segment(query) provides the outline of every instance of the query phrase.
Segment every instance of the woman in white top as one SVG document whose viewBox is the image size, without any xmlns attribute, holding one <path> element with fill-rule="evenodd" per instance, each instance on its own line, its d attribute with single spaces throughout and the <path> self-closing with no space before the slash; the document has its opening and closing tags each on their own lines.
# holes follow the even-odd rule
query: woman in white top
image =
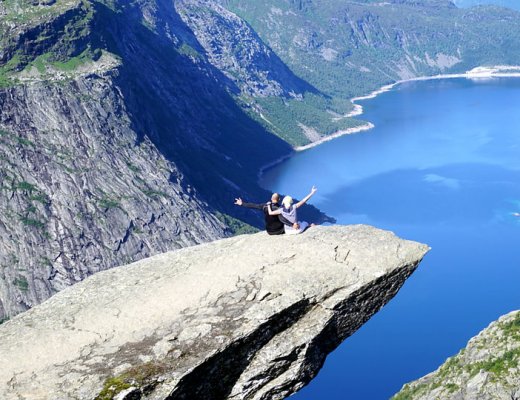
<svg viewBox="0 0 520 400">
<path fill-rule="evenodd" d="M 297 214 L 297 209 L 307 202 L 317 190 L 313 185 L 310 193 L 296 204 L 293 204 L 293 200 L 291 196 L 285 196 L 282 202 L 283 207 L 273 211 L 269 204 L 268 211 L 269 215 L 281 215 L 287 220 L 293 224 L 291 225 L 284 225 L 286 235 L 287 234 L 298 234 L 302 232 L 309 227 L 309 223 L 305 221 L 298 221 Z"/>
</svg>

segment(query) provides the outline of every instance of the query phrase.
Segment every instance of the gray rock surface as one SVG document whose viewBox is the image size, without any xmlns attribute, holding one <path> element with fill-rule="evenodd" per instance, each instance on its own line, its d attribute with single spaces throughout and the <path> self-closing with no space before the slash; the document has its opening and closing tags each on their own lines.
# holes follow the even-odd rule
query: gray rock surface
<svg viewBox="0 0 520 400">
<path fill-rule="evenodd" d="M 513 311 L 494 322 L 468 342 L 467 346 L 455 356 L 451 357 L 437 370 L 416 381 L 404 385 L 401 391 L 391 399 L 396 400 L 475 400 L 520 400 L 520 311 Z"/>
<path fill-rule="evenodd" d="M 220 70 L 239 87 L 242 93 L 252 96 L 259 97 L 277 96 L 301 98 L 306 90 L 313 90 L 309 84 L 296 77 L 269 47 L 265 45 L 255 32 L 245 21 L 215 2 L 204 0 L 181 0 L 176 2 L 176 8 L 184 22 L 192 29 L 198 41 L 203 48 L 210 62 Z"/>
<path fill-rule="evenodd" d="M 101 272 L 59 293 L 50 299 L 0 326 L 0 399 L 74 399 L 112 398 L 127 399 L 281 399 L 296 391 L 312 379 L 321 367 L 327 354 L 355 331 L 394 296 L 428 250 L 426 245 L 399 239 L 393 233 L 366 226 L 313 227 L 303 235 L 274 237 L 262 233 L 239 236 L 158 255 L 129 265 Z"/>
<path fill-rule="evenodd" d="M 240 90 L 205 58 L 204 52 L 193 33 L 180 18 L 172 1 L 141 0 L 136 2 L 61 0 L 54 3 L 11 2 L 3 4 L 4 15 L 0 19 L 0 322 L 30 308 L 63 289 L 98 271 L 125 264 L 159 253 L 228 236 L 232 233 L 229 224 L 238 230 L 246 224 L 228 217 L 233 213 L 252 224 L 261 223 L 261 215 L 233 206 L 233 195 L 262 200 L 269 197 L 256 183 L 257 170 L 263 165 L 287 153 L 290 146 L 275 138 L 244 114 L 230 97 L 229 92 Z"/>
<path fill-rule="evenodd" d="M 208 206 L 193 190 L 176 164 L 168 160 L 148 138 L 140 141 L 133 127 L 122 94 L 115 88 L 111 75 L 78 77 L 73 83 L 64 82 L 60 84 L 32 83 L 26 86 L 0 91 L 0 158 L 4 166 L 0 173 L 0 320 L 7 315 L 12 316 L 37 304 L 59 291 L 100 270 L 128 263 L 154 254 L 211 240 L 225 236 L 225 226 L 211 214 Z"/>
</svg>

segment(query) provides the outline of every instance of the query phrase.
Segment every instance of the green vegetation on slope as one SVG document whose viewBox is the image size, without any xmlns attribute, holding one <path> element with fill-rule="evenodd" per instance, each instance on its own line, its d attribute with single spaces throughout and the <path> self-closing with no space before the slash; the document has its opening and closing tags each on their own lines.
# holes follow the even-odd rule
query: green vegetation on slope
<svg viewBox="0 0 520 400">
<path fill-rule="evenodd" d="M 71 1 L 61 0 L 49 5 L 34 5 L 31 1 L 11 0 L 3 3 L 5 14 L 0 19 L 0 48 L 3 52 L 0 62 L 0 87 L 7 87 L 20 83 L 20 72 L 28 71 L 34 66 L 40 75 L 49 72 L 51 76 L 56 71 L 70 72 L 87 62 L 96 61 L 102 54 L 101 50 L 93 47 L 89 42 L 91 38 L 91 27 L 95 14 L 94 7 L 88 1 Z"/>
<path fill-rule="evenodd" d="M 468 7 L 480 5 L 496 5 L 513 9 L 520 10 L 520 2 L 517 0 L 454 0 L 454 3 L 459 7 Z"/>
<path fill-rule="evenodd" d="M 446 0 L 428 0 L 395 2 L 326 0 L 303 1 L 279 0 L 253 1 L 243 0 L 228 0 L 225 6 L 249 22 L 260 36 L 298 76 L 304 79 L 328 97 L 333 104 L 345 104 L 340 114 L 348 112 L 350 105 L 343 100 L 368 93 L 386 84 L 407 78 L 465 71 L 481 65 L 513 64 L 520 65 L 520 14 L 514 11 L 492 7 L 461 10 Z M 342 121 L 340 127 L 322 111 L 335 107 L 326 107 L 306 98 L 301 104 L 280 99 L 259 100 L 265 116 L 274 126 L 273 131 L 293 144 L 307 140 L 297 130 L 298 122 L 313 127 L 323 134 L 355 125 L 354 121 Z"/>
<path fill-rule="evenodd" d="M 342 117 L 346 110 L 350 110 L 350 102 L 339 98 L 335 98 L 331 100 L 327 99 L 323 96 L 308 93 L 301 99 L 285 99 L 278 97 L 259 98 L 255 100 L 261 107 L 262 113 L 268 121 L 266 127 L 270 129 L 276 134 L 289 143 L 296 146 L 304 145 L 309 142 L 309 138 L 304 135 L 306 130 L 309 136 L 323 137 L 339 131 L 345 130 L 362 124 L 363 123 L 349 118 Z"/>
<path fill-rule="evenodd" d="M 450 395 L 460 391 L 464 392 L 471 381 L 478 374 L 487 374 L 486 379 L 482 380 L 480 391 L 485 391 L 485 385 L 492 385 L 496 398 L 500 398 L 499 393 L 504 390 L 508 393 L 520 390 L 520 386 L 513 383 L 518 382 L 520 367 L 520 311 L 509 315 L 503 320 L 493 324 L 469 342 L 467 348 L 462 350 L 455 356 L 450 358 L 435 372 L 417 381 L 404 385 L 400 392 L 394 396 L 391 400 L 407 400 L 432 398 L 434 392 L 436 398 L 450 399 Z"/>
<path fill-rule="evenodd" d="M 234 235 L 247 234 L 256 233 L 260 231 L 256 228 L 227 214 L 222 213 L 217 211 L 216 215 L 219 220 L 228 226 Z"/>
<path fill-rule="evenodd" d="M 293 2 L 289 0 L 253 2 L 245 0 L 229 0 L 228 8 L 247 20 L 260 35 L 297 74 L 328 95 L 348 98 L 367 93 L 389 82 L 408 77 L 466 70 L 476 66 L 501 63 L 520 64 L 520 15 L 516 12 L 491 7 L 468 10 L 457 9 L 450 1 L 430 0 L 396 3 L 367 2 L 332 0 L 318 0 L 311 2 Z"/>
</svg>

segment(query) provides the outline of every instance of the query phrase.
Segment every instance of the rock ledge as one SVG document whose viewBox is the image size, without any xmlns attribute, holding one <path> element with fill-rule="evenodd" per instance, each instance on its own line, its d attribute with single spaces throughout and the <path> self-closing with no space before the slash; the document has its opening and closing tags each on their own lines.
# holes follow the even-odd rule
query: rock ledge
<svg viewBox="0 0 520 400">
<path fill-rule="evenodd" d="M 354 332 L 395 295 L 428 250 L 427 246 L 398 238 L 391 233 L 367 226 L 315 227 L 300 236 L 271 237 L 263 233 L 235 237 L 159 255 L 123 267 L 101 272 L 61 292 L 42 304 L 0 326 L 0 353 L 3 359 L 0 374 L 0 398 L 5 399 L 228 399 L 281 399 L 298 390 L 312 379 L 321 367 L 327 354 Z"/>
</svg>

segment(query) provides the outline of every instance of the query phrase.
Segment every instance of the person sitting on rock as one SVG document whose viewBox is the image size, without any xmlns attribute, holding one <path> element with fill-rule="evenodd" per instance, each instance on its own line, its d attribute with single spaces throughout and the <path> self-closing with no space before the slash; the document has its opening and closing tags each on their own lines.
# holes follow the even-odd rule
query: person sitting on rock
<svg viewBox="0 0 520 400">
<path fill-rule="evenodd" d="M 288 220 L 291 224 L 284 225 L 285 233 L 288 234 L 297 234 L 301 233 L 306 230 L 310 226 L 314 226 L 314 224 L 310 224 L 305 221 L 298 221 L 297 214 L 297 209 L 307 202 L 314 194 L 317 190 L 315 186 L 313 186 L 310 193 L 305 197 L 301 200 L 295 204 L 293 204 L 293 198 L 290 196 L 285 196 L 281 203 L 283 207 L 275 210 L 269 205 L 267 206 L 269 215 L 274 216 L 278 215 Z"/>
<path fill-rule="evenodd" d="M 271 197 L 271 201 L 264 203 L 259 204 L 253 203 L 244 202 L 241 198 L 236 198 L 234 204 L 237 205 L 249 208 L 262 210 L 264 214 L 265 226 L 266 231 L 270 235 L 279 235 L 285 233 L 285 224 L 292 224 L 280 215 L 270 216 L 268 210 L 268 206 L 271 206 L 273 210 L 277 210 L 279 208 L 278 204 L 280 195 L 277 193 L 273 193 Z"/>
</svg>

